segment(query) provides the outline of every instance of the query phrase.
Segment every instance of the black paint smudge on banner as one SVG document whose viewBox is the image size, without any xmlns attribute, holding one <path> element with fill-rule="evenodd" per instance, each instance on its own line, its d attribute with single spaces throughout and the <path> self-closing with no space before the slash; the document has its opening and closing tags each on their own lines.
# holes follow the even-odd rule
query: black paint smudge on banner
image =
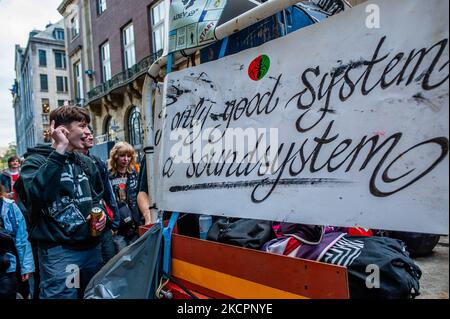
<svg viewBox="0 0 450 319">
<path fill-rule="evenodd" d="M 248 181 L 234 182 L 227 182 L 209 183 L 197 184 L 181 186 L 173 186 L 169 189 L 171 193 L 199 190 L 224 189 L 243 188 L 250 188 L 256 186 L 264 187 L 265 186 L 271 186 L 276 183 L 280 185 L 291 186 L 297 185 L 308 186 L 321 186 L 325 185 L 329 186 L 333 185 L 352 184 L 352 182 L 343 180 L 328 178 L 299 178 L 297 179 L 281 179 L 278 181 L 275 179 L 268 179 Z"/>
</svg>

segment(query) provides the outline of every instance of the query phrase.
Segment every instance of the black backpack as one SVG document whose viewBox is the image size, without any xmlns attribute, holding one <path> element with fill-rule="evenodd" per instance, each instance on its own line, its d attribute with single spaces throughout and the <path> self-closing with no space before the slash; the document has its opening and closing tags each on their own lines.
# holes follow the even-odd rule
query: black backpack
<svg viewBox="0 0 450 319">
<path fill-rule="evenodd" d="M 13 229 L 13 231 L 9 231 L 5 229 L 4 220 L 0 216 L 0 273 L 5 273 L 10 266 L 10 262 L 7 253 L 14 255 L 16 257 L 17 265 L 19 260 L 17 250 L 15 244 L 15 235 L 18 229 Z M 1 202 L 0 211 L 3 205 L 3 202 Z M 15 227 L 15 222 L 13 222 L 13 227 Z M 7 213 L 11 216 L 10 212 Z M 4 201 L 1 198 L 0 201 Z"/>
<path fill-rule="evenodd" d="M 220 218 L 214 222 L 207 235 L 207 239 L 213 241 L 236 246 L 253 249 L 260 249 L 263 245 L 265 243 L 275 237 L 272 228 L 272 223 L 268 221 L 249 219 L 230 218 L 224 217 L 225 218 Z"/>
<path fill-rule="evenodd" d="M 361 242 L 365 245 L 360 254 L 348 267 L 348 275 L 350 290 L 351 299 L 413 299 L 420 295 L 420 279 L 422 274 L 421 270 L 409 256 L 404 243 L 396 239 L 377 237 L 347 237 L 348 240 Z M 366 281 L 370 272 L 367 267 L 371 265 L 376 265 L 379 270 L 380 285 L 376 288 L 368 288 Z"/>
<path fill-rule="evenodd" d="M 438 243 L 440 239 L 440 235 L 407 232 L 393 231 L 387 231 L 387 237 L 396 239 L 400 240 L 406 244 L 408 252 L 410 253 L 411 257 L 423 257 L 432 254 L 434 248 Z"/>
</svg>

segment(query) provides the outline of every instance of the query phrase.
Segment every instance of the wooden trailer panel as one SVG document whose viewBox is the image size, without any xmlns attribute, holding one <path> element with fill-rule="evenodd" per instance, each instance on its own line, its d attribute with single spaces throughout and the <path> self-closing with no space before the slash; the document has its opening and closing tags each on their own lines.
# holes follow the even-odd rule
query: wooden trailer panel
<svg viewBox="0 0 450 319">
<path fill-rule="evenodd" d="M 264 252 L 227 245 L 174 234 L 172 240 L 172 275 L 178 280 L 201 294 L 215 298 L 256 299 L 302 299 L 306 298 L 319 299 L 349 299 L 347 272 L 346 268 L 318 262 L 277 255 Z"/>
</svg>

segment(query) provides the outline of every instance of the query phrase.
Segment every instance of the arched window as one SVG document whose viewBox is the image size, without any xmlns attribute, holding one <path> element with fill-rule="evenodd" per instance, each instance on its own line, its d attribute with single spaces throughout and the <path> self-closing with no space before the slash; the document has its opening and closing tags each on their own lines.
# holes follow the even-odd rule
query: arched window
<svg viewBox="0 0 450 319">
<path fill-rule="evenodd" d="M 143 133 L 141 123 L 141 113 L 138 107 L 134 107 L 131 111 L 128 118 L 128 131 L 129 143 L 133 146 L 141 146 L 143 143 Z"/>
</svg>

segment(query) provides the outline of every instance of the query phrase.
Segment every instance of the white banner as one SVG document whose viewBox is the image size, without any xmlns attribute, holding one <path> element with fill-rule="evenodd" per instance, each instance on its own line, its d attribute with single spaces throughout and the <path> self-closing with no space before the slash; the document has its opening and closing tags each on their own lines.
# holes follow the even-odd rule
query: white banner
<svg viewBox="0 0 450 319">
<path fill-rule="evenodd" d="M 158 146 L 158 207 L 164 210 L 336 226 L 361 226 L 373 228 L 448 234 L 449 201 L 448 152 L 449 121 L 448 7 L 448 1 L 395 0 L 366 3 L 322 22 L 256 48 L 209 63 L 167 75 L 163 108 L 160 114 L 162 137 Z"/>
</svg>

